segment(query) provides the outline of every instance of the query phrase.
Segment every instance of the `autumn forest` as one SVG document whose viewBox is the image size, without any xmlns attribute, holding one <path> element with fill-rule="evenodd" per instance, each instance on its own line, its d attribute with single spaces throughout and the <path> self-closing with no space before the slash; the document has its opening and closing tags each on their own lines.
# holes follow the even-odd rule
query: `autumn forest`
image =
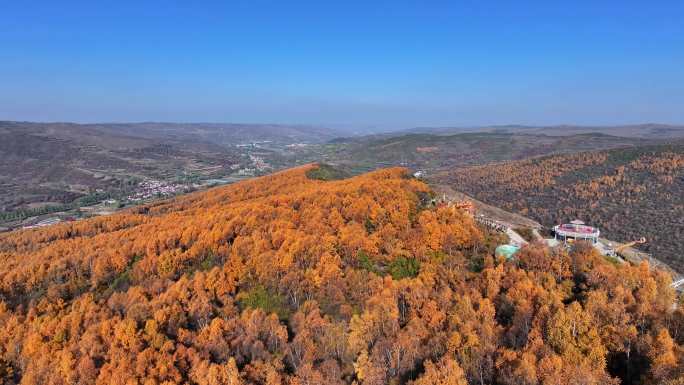
<svg viewBox="0 0 684 385">
<path fill-rule="evenodd" d="M 615 264 L 579 242 L 571 250 L 548 248 L 538 243 L 525 247 L 512 259 L 494 258 L 494 248 L 507 239 L 476 224 L 466 211 L 433 204 L 430 188 L 401 168 L 385 169 L 354 177 L 315 178 L 317 165 L 308 165 L 271 175 L 133 208 L 113 215 L 0 235 L 0 382 L 7 384 L 194 384 L 198 385 L 237 384 L 291 385 L 344 384 L 372 385 L 391 384 L 436 385 L 684 384 L 684 303 L 678 301 L 668 274 L 647 265 Z M 670 161 L 682 162 L 679 154 L 671 160 L 644 158 L 629 166 L 636 170 L 666 170 Z M 584 163 L 602 163 L 601 155 L 583 158 Z M 582 190 L 590 194 L 609 180 Z M 663 174 L 662 184 L 674 183 Z"/>
<path fill-rule="evenodd" d="M 454 169 L 441 175 L 439 179 L 472 196 L 501 208 L 520 213 L 538 221 L 548 227 L 577 218 L 600 227 L 605 237 L 618 241 L 625 242 L 643 237 L 649 239 L 642 249 L 668 264 L 680 273 L 684 273 L 684 256 L 681 251 L 684 232 L 684 144 L 631 147 L 609 150 L 547 156 L 514 161 Z"/>
</svg>

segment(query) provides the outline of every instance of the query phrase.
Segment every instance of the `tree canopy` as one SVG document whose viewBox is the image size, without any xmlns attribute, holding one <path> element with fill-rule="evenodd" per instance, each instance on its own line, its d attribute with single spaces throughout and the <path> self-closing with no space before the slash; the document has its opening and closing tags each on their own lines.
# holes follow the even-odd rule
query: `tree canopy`
<svg viewBox="0 0 684 385">
<path fill-rule="evenodd" d="M 0 379 L 7 384 L 339 384 L 647 384 L 683 384 L 684 307 L 676 302 L 669 275 L 646 265 L 612 264 L 587 247 L 551 250 L 537 243 L 522 249 L 512 261 L 494 258 L 495 234 L 478 227 L 466 211 L 430 205 L 429 188 L 402 169 L 386 169 L 342 180 L 319 180 L 306 177 L 313 164 L 280 173 L 133 209 L 111 216 L 0 235 Z"/>
</svg>

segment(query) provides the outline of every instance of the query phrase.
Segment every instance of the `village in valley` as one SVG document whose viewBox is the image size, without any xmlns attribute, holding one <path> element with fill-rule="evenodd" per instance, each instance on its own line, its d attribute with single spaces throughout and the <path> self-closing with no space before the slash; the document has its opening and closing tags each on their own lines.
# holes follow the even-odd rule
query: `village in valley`
<svg viewBox="0 0 684 385">
<path fill-rule="evenodd" d="M 258 141 L 234 146 L 240 154 L 235 162 L 222 165 L 208 165 L 201 163 L 186 170 L 180 170 L 180 175 L 173 175 L 166 178 L 140 176 L 128 179 L 126 183 L 115 184 L 112 188 L 92 188 L 88 191 L 74 191 L 81 197 L 71 202 L 49 203 L 38 203 L 8 211 L 0 212 L 0 232 L 18 229 L 30 229 L 44 227 L 94 216 L 107 215 L 126 208 L 156 200 L 163 199 L 220 185 L 232 183 L 249 178 L 266 174 L 274 169 L 267 159 L 272 149 L 264 151 L 264 146 L 272 145 L 270 141 Z"/>
</svg>

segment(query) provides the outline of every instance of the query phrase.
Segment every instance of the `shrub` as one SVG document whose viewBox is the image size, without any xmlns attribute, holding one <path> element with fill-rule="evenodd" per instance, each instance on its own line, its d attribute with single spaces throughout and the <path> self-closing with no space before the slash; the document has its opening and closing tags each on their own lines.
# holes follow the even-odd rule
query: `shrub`
<svg viewBox="0 0 684 385">
<path fill-rule="evenodd" d="M 359 267 L 362 269 L 378 275 L 381 275 L 380 269 L 376 265 L 370 258 L 368 254 L 361 250 L 357 253 L 357 258 L 359 263 Z"/>
<path fill-rule="evenodd" d="M 417 276 L 419 272 L 420 266 L 419 261 L 414 258 L 398 257 L 390 264 L 390 273 L 393 279 L 398 280 L 405 278 L 413 278 Z"/>
<path fill-rule="evenodd" d="M 351 175 L 345 171 L 327 164 L 320 164 L 316 167 L 306 172 L 306 176 L 310 179 L 321 180 L 323 181 L 338 180 L 349 178 Z"/>
<path fill-rule="evenodd" d="M 281 320 L 287 319 L 289 312 L 285 305 L 282 297 L 276 293 L 272 293 L 267 289 L 264 286 L 258 285 L 245 292 L 239 293 L 237 297 L 239 306 L 243 310 L 247 308 L 259 308 L 268 314 L 273 313 L 277 314 Z"/>
</svg>

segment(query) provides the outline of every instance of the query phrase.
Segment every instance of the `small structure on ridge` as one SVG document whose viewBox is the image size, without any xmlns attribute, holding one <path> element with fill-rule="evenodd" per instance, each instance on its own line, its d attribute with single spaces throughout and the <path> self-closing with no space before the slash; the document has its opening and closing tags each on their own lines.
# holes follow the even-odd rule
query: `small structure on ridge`
<svg viewBox="0 0 684 385">
<path fill-rule="evenodd" d="M 554 233 L 554 240 L 561 241 L 565 244 L 571 243 L 575 241 L 588 241 L 595 244 L 599 241 L 600 232 L 598 228 L 586 225 L 585 223 L 579 220 L 574 220 L 569 223 L 557 225 L 553 227 Z"/>
</svg>

